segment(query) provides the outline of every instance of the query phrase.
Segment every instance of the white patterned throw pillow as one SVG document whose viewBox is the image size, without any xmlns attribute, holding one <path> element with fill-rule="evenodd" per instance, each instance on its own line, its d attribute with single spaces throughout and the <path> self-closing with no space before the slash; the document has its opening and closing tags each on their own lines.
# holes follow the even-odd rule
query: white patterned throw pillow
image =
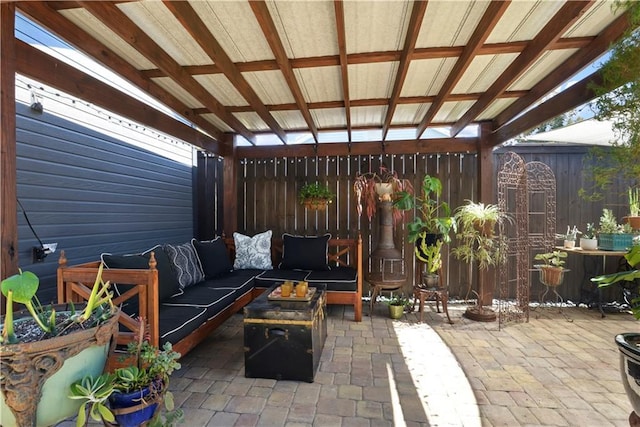
<svg viewBox="0 0 640 427">
<path fill-rule="evenodd" d="M 204 280 L 204 274 L 201 268 L 194 249 L 190 243 L 186 243 L 181 245 L 164 244 L 164 248 L 170 260 L 180 287 L 183 289 L 200 282 Z"/>
<path fill-rule="evenodd" d="M 236 256 L 235 255 L 234 269 L 260 269 L 269 270 L 273 269 L 271 257 L 271 243 L 272 231 L 270 230 L 251 237 L 238 233 L 233 234 L 234 239 Z"/>
</svg>

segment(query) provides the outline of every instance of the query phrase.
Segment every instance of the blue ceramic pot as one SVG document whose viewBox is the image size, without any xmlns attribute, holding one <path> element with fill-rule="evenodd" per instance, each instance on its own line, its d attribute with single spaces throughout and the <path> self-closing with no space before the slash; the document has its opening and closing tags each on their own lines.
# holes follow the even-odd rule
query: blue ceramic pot
<svg viewBox="0 0 640 427">
<path fill-rule="evenodd" d="M 149 420 L 154 416 L 158 404 L 157 400 L 151 403 L 152 398 L 150 386 L 143 389 L 128 393 L 113 393 L 109 398 L 110 405 L 111 409 L 115 410 L 139 406 L 140 408 L 136 411 L 124 414 L 115 414 L 116 421 L 120 427 L 136 427 Z M 144 401 L 149 403 L 148 405 Z"/>
</svg>

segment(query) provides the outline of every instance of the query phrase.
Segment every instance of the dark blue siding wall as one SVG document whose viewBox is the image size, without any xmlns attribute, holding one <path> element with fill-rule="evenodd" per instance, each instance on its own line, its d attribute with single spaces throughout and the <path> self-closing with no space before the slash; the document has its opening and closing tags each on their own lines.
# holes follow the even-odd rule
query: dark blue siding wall
<svg viewBox="0 0 640 427">
<path fill-rule="evenodd" d="M 58 251 L 46 258 L 45 262 L 32 264 L 32 247 L 40 245 L 29 228 L 20 208 L 18 208 L 19 266 L 24 270 L 34 271 L 41 279 L 39 297 L 44 304 L 55 299 L 56 271 L 60 249 L 64 249 L 70 265 L 99 259 L 101 252 L 122 253 L 139 252 L 160 243 L 184 243 L 193 236 L 192 181 L 192 166 L 174 161 L 49 114 L 35 114 L 25 105 L 17 103 L 17 169 L 18 197 L 40 239 L 45 243 L 58 242 Z"/>
</svg>

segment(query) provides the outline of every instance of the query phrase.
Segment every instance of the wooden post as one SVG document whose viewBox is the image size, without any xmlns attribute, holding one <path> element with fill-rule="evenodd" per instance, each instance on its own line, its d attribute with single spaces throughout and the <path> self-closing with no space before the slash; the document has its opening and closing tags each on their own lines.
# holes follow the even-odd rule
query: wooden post
<svg viewBox="0 0 640 427">
<path fill-rule="evenodd" d="M 224 151 L 223 180 L 224 189 L 223 194 L 223 226 L 224 234 L 228 237 L 232 237 L 238 226 L 237 221 L 238 216 L 237 207 L 237 202 L 238 198 L 237 191 L 237 176 L 238 170 L 236 150 L 236 144 L 232 141 L 233 148 L 228 152 Z M 233 138 L 230 134 L 229 139 Z"/>
<path fill-rule="evenodd" d="M 15 56 L 15 39 L 14 35 L 15 23 L 15 3 L 0 3 L 0 78 L 1 95 L 0 104 L 0 262 L 0 278 L 5 278 L 18 272 L 17 233 L 16 142 L 15 76 L 16 67 Z M 0 305 L 4 308 L 4 302 Z"/>
<path fill-rule="evenodd" d="M 480 133 L 478 143 L 477 197 L 479 202 L 487 204 L 491 204 L 495 203 L 495 174 L 493 164 L 493 148 L 490 144 L 489 137 L 493 131 L 491 122 L 485 122 L 480 124 Z M 495 269 L 491 267 L 488 269 L 479 271 L 478 278 L 478 306 L 491 306 L 495 287 Z"/>
</svg>

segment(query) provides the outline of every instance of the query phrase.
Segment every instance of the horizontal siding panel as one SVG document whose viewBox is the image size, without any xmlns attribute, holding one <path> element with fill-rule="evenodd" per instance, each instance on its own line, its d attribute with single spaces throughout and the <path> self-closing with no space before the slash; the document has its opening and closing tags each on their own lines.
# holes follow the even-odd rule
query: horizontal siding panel
<svg viewBox="0 0 640 427">
<path fill-rule="evenodd" d="M 32 248 L 40 244 L 29 227 L 20 208 L 18 212 L 19 264 L 22 269 L 33 271 L 42 279 L 38 296 L 44 302 L 54 301 L 55 297 L 56 269 L 60 250 L 64 250 L 71 265 L 98 259 L 101 253 L 137 253 L 163 243 L 186 243 L 193 235 L 193 167 L 169 159 L 147 150 L 49 114 L 35 114 L 25 105 L 17 103 L 17 173 L 18 197 L 42 243 L 58 243 L 58 251 L 41 263 L 32 264 Z"/>
</svg>

